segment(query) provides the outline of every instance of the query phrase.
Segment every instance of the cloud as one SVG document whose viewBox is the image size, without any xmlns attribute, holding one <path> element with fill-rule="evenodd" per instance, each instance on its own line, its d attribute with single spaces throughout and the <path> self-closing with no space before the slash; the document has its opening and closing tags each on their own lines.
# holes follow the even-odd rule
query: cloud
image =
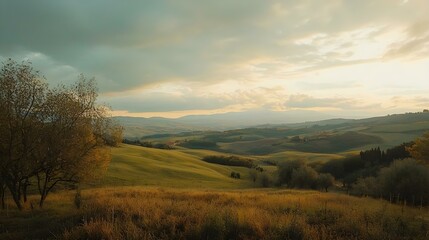
<svg viewBox="0 0 429 240">
<path fill-rule="evenodd" d="M 295 95 L 291 95 L 284 105 L 288 108 L 309 109 L 318 109 L 339 110 L 347 110 L 354 109 L 354 110 L 379 108 L 381 106 L 378 104 L 368 104 L 364 102 L 361 102 L 355 99 L 336 97 L 338 98 L 323 98 L 313 97 L 308 95 L 302 94 L 297 94 Z"/>
<path fill-rule="evenodd" d="M 263 106 L 272 109 L 284 109 L 284 99 L 291 93 L 299 94 L 303 92 L 306 85 L 311 91 L 320 86 L 320 90 L 330 91 L 344 87 L 344 78 L 333 78 L 321 81 L 317 78 L 305 79 L 309 74 L 344 66 L 364 64 L 395 59 L 409 59 L 426 58 L 428 51 L 427 12 L 429 2 L 425 0 L 404 1 L 396 0 L 333 1 L 301 0 L 279 1 L 238 0 L 200 1 L 193 0 L 137 1 L 96 0 L 90 1 L 78 0 L 72 1 L 60 0 L 21 1 L 4 0 L 0 2 L 0 60 L 9 57 L 19 60 L 28 58 L 43 72 L 51 83 L 70 82 L 80 73 L 96 78 L 105 101 L 114 107 L 131 112 L 142 111 L 187 111 L 193 109 L 216 109 L 239 105 Z M 160 90 L 156 94 L 145 91 L 168 84 L 185 85 L 191 88 L 187 96 L 179 96 Z M 361 84 L 355 78 L 352 86 Z M 138 91 L 145 96 L 128 93 Z M 314 95 L 315 99 L 327 97 Z M 289 89 L 301 85 L 300 89 Z M 282 90 L 274 91 L 279 85 Z M 217 90 L 214 86 L 223 87 Z"/>
<path fill-rule="evenodd" d="M 410 96 L 406 97 L 402 96 L 395 96 L 391 98 L 390 101 L 391 102 L 393 107 L 400 106 L 408 106 L 410 109 L 410 106 L 415 109 L 425 108 L 429 108 L 429 99 L 428 97 L 420 96 Z"/>
<path fill-rule="evenodd" d="M 418 58 L 427 57 L 429 53 L 429 18 L 428 20 L 416 22 L 416 23 L 408 27 L 406 31 L 407 36 L 404 40 L 397 42 L 392 43 L 389 48 L 384 57 L 387 58 L 396 58 L 403 57 L 414 58 Z"/>
<path fill-rule="evenodd" d="M 351 2 L 335 1 L 324 2 L 314 1 L 274 1 L 269 3 L 261 1 L 189 1 L 134 1 L 126 4 L 116 1 L 43 1 L 3 1 L 1 19 L 2 36 L 0 40 L 0 52 L 5 56 L 13 54 L 16 49 L 44 54 L 60 64 L 69 65 L 87 74 L 96 76 L 103 82 L 101 89 L 112 90 L 131 88 L 155 82 L 181 78 L 197 81 L 223 80 L 226 75 L 236 77 L 229 66 L 236 66 L 249 59 L 266 58 L 294 65 L 304 61 L 314 62 L 314 55 L 308 52 L 312 47 L 322 51 L 318 62 L 323 61 L 323 57 L 330 59 L 338 59 L 350 53 L 328 52 L 316 44 L 308 48 L 291 45 L 283 46 L 276 43 L 281 39 L 293 39 L 300 36 L 321 31 L 328 36 L 364 26 L 368 23 L 376 24 L 383 19 L 378 7 L 383 7 L 386 15 L 391 14 L 393 19 L 410 18 L 396 10 L 401 6 L 391 4 L 387 1 L 362 1 L 356 5 Z M 363 23 L 358 13 L 365 12 L 367 21 Z M 234 39 L 229 42 L 225 45 L 225 39 Z M 343 39 L 344 45 L 351 39 Z M 334 39 L 330 36 L 325 42 Z"/>
<path fill-rule="evenodd" d="M 253 108 L 264 108 L 272 110 L 284 110 L 282 102 L 287 96 L 285 90 L 281 88 L 267 88 L 261 87 L 245 90 L 237 90 L 214 92 L 207 92 L 205 88 L 200 89 L 196 91 L 192 89 L 169 84 L 162 85 L 151 89 L 143 89 L 125 94 L 121 94 L 113 96 L 105 95 L 101 95 L 101 101 L 107 101 L 113 109 L 120 110 L 125 110 L 130 113 L 149 112 L 155 113 L 156 112 L 162 113 L 170 111 L 189 111 L 193 110 L 208 111 L 219 111 L 222 109 L 228 109 L 245 110 Z M 164 88 L 164 91 L 155 91 L 160 88 Z"/>
</svg>

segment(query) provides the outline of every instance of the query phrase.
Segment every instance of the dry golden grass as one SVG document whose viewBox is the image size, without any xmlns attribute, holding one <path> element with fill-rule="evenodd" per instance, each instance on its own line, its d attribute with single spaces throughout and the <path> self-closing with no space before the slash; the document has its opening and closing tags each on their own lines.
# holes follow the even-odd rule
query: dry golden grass
<svg viewBox="0 0 429 240">
<path fill-rule="evenodd" d="M 427 208 L 419 209 L 390 204 L 385 201 L 367 198 L 358 198 L 336 193 L 323 193 L 314 191 L 280 190 L 276 189 L 224 191 L 218 190 L 196 190 L 131 187 L 88 189 L 82 192 L 82 208 L 77 210 L 73 204 L 74 192 L 57 193 L 50 195 L 43 210 L 30 208 L 29 203 L 23 212 L 11 209 L 0 211 L 0 239 L 155 239 L 429 239 L 429 213 Z M 30 202 L 38 200 L 34 197 L 30 197 Z"/>
<path fill-rule="evenodd" d="M 429 235 L 428 211 L 388 204 L 380 200 L 356 198 L 338 194 L 329 194 L 310 191 L 281 191 L 277 190 L 259 191 L 233 191 L 229 192 L 193 190 L 174 190 L 131 188 L 121 189 L 114 188 L 110 189 L 89 190 L 83 193 L 83 208 L 80 213 L 82 221 L 79 225 L 68 229 L 63 234 L 64 239 L 427 239 Z"/>
</svg>

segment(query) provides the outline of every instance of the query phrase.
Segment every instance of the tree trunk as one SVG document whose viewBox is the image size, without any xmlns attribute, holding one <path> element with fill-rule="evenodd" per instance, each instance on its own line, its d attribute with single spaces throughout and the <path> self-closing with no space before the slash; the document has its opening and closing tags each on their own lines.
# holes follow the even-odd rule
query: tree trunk
<svg viewBox="0 0 429 240">
<path fill-rule="evenodd" d="M 21 200 L 21 196 L 19 188 L 18 190 L 15 190 L 9 189 L 13 199 L 18 209 L 21 211 L 23 208 Z"/>
<path fill-rule="evenodd" d="M 1 198 L 1 202 L 2 208 L 4 210 L 6 206 L 5 205 L 5 191 L 6 189 L 4 185 L 2 185 L 0 189 L 1 193 L 0 191 Z"/>
<path fill-rule="evenodd" d="M 37 173 L 38 186 L 39 194 L 40 194 L 39 207 L 42 208 L 48 192 L 48 185 L 47 187 L 48 181 L 48 177 L 46 173 L 44 177 L 45 178 L 40 177 Z"/>
<path fill-rule="evenodd" d="M 25 204 L 27 201 L 27 189 L 29 184 L 27 179 L 24 183 L 23 187 L 22 188 L 23 200 Z"/>
<path fill-rule="evenodd" d="M 41 194 L 41 195 L 39 203 L 39 207 L 42 208 L 43 208 L 43 206 L 47 196 L 47 193 L 45 193 Z"/>
</svg>

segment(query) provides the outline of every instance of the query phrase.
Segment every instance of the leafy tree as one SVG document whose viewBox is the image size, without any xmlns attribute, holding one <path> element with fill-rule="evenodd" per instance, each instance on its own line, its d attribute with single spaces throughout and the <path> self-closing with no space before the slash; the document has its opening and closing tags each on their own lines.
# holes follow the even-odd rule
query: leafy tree
<svg viewBox="0 0 429 240">
<path fill-rule="evenodd" d="M 337 179 L 341 179 L 345 177 L 344 163 L 343 160 L 339 160 L 335 159 L 336 160 L 332 160 L 328 161 L 321 166 L 320 168 L 320 172 L 323 173 L 328 173 L 332 175 Z"/>
<path fill-rule="evenodd" d="M 426 132 L 422 137 L 418 138 L 412 146 L 407 149 L 410 153 L 412 157 L 426 164 L 429 164 L 429 132 Z"/>
<path fill-rule="evenodd" d="M 262 187 L 267 187 L 271 186 L 271 185 L 273 181 L 271 177 L 267 172 L 263 172 L 260 177 L 260 183 Z"/>
<path fill-rule="evenodd" d="M 110 160 L 109 153 L 106 144 L 116 145 L 120 138 L 115 140 L 109 133 L 118 130 L 112 127 L 106 117 L 105 107 L 96 105 L 97 94 L 94 80 L 87 80 L 82 75 L 80 79 L 75 85 L 68 87 L 62 87 L 49 91 L 46 98 L 43 114 L 45 121 L 43 126 L 44 138 L 44 142 L 40 145 L 41 149 L 38 156 L 34 156 L 35 164 L 37 168 L 36 175 L 38 189 L 41 197 L 39 204 L 41 208 L 48 194 L 57 184 L 66 182 L 71 183 L 76 183 L 96 177 L 99 173 L 105 170 Z"/>
<path fill-rule="evenodd" d="M 331 174 L 321 173 L 323 174 L 319 174 L 319 176 L 317 178 L 317 183 L 318 187 L 323 189 L 327 192 L 328 192 L 328 188 L 334 185 L 335 180 L 333 176 Z"/>
<path fill-rule="evenodd" d="M 352 194 L 363 196 L 366 196 L 379 197 L 381 193 L 380 185 L 379 180 L 375 177 L 370 176 L 372 177 L 361 178 L 357 179 L 356 183 L 352 185 Z"/>
<path fill-rule="evenodd" d="M 279 164 L 278 169 L 278 180 L 280 185 L 283 184 L 290 184 L 292 177 L 293 171 L 305 165 L 305 163 L 301 160 L 292 160 L 290 161 L 286 161 Z"/>
<path fill-rule="evenodd" d="M 426 167 L 417 163 L 414 159 L 406 159 L 404 160 L 398 160 L 394 162 L 388 167 L 381 170 L 379 178 L 380 178 L 381 189 L 384 196 L 399 196 L 400 199 L 405 199 L 409 203 L 413 201 L 413 199 L 416 200 L 422 199 L 427 201 L 429 197 L 429 169 Z"/>
<path fill-rule="evenodd" d="M 255 168 L 251 168 L 250 170 L 249 168 L 249 175 L 251 179 L 253 182 L 254 183 L 257 181 L 258 177 L 258 172 Z"/>
<path fill-rule="evenodd" d="M 305 166 L 302 166 L 297 169 L 293 170 L 291 181 L 290 183 L 291 187 L 297 188 L 301 188 L 316 189 L 317 185 L 318 174 L 315 170 L 310 167 L 303 165 Z"/>
<path fill-rule="evenodd" d="M 11 60 L 5 63 L 0 71 L 0 125 L 0 180 L 9 190 L 18 208 L 22 210 L 22 201 L 26 199 L 27 186 L 36 182 L 41 197 L 39 204 L 42 208 L 44 201 L 51 190 L 60 183 L 77 183 L 94 177 L 106 168 L 110 158 L 106 145 L 117 145 L 120 141 L 122 128 L 111 122 L 107 117 L 107 112 L 105 107 L 96 104 L 97 93 L 94 80 L 86 80 L 82 75 L 78 82 L 70 87 L 59 87 L 55 89 L 49 89 L 43 79 L 32 69 L 30 64 L 25 63 L 19 64 Z"/>
<path fill-rule="evenodd" d="M 0 71 L 0 156 L 0 172 L 3 182 L 9 190 L 14 201 L 19 209 L 22 209 L 22 195 L 23 187 L 29 179 L 34 173 L 33 165 L 31 161 L 33 154 L 38 151 L 38 147 L 43 140 L 41 133 L 43 121 L 41 117 L 41 110 L 44 103 L 47 86 L 37 72 L 33 70 L 29 64 L 24 63 L 20 64 L 14 61 L 9 59 L 2 67 Z"/>
</svg>

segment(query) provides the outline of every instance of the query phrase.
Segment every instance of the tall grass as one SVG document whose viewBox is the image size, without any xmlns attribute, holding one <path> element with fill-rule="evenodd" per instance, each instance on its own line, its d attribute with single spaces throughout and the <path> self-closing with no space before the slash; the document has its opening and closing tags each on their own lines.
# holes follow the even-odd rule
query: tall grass
<svg viewBox="0 0 429 240">
<path fill-rule="evenodd" d="M 0 239 L 181 239 L 392 239 L 429 239 L 429 216 L 428 207 L 422 209 L 390 204 L 386 201 L 367 198 L 358 198 L 340 194 L 311 191 L 283 190 L 247 190 L 235 191 L 195 190 L 130 187 L 122 188 L 87 189 L 82 191 L 79 197 L 79 210 L 75 205 L 76 194 L 72 192 L 55 193 L 49 197 L 43 210 L 28 206 L 21 212 L 14 209 L 0 210 Z M 29 202 L 37 201 L 36 196 L 31 196 Z M 12 204 L 9 198 L 8 205 Z"/>
<path fill-rule="evenodd" d="M 310 191 L 239 191 L 235 192 L 167 190 L 159 189 L 140 189 L 136 188 L 120 189 L 109 189 L 91 190 L 82 193 L 81 224 L 65 230 L 62 237 L 66 239 L 427 239 L 429 235 L 428 211 L 388 204 L 384 201 L 371 199 L 362 199 L 336 194 L 328 194 Z"/>
</svg>

